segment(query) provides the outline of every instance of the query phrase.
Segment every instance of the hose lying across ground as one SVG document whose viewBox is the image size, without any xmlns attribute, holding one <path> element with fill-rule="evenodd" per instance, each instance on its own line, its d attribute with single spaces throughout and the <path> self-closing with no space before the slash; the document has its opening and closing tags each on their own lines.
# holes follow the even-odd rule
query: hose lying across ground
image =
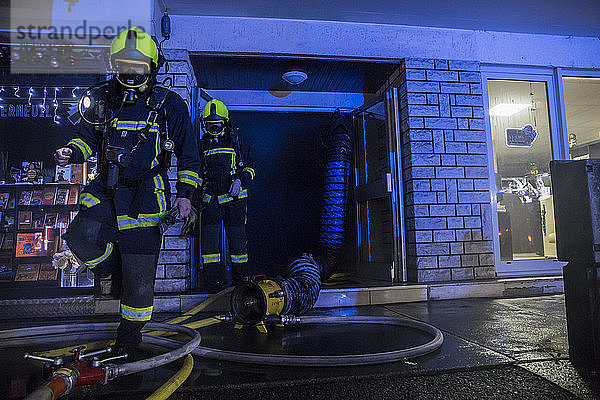
<svg viewBox="0 0 600 400">
<path fill-rule="evenodd" d="M 402 361 L 430 353 L 438 349 L 443 343 L 443 336 L 441 331 L 433 326 L 419 321 L 402 318 L 367 316 L 332 317 L 326 316 L 305 316 L 297 318 L 297 324 L 304 325 L 327 324 L 374 324 L 407 327 L 421 331 L 433 336 L 432 340 L 424 344 L 409 348 L 385 352 L 360 354 L 340 355 L 289 355 L 250 353 L 232 351 L 200 346 L 191 353 L 196 356 L 225 361 L 267 365 L 310 366 L 348 366 L 369 365 Z M 145 342 L 166 347 L 177 347 L 180 342 L 165 337 L 144 337 Z"/>
<path fill-rule="evenodd" d="M 184 344 L 178 341 L 163 337 L 145 334 L 143 338 L 144 342 L 169 348 L 176 348 L 172 352 L 135 362 L 117 365 L 117 376 L 126 375 L 157 367 L 173 361 L 190 353 L 199 356 L 213 359 L 238 362 L 270 365 L 323 366 L 367 365 L 400 361 L 429 353 L 440 347 L 443 342 L 443 335 L 437 328 L 419 321 L 394 317 L 352 316 L 348 317 L 304 316 L 297 318 L 297 323 L 302 325 L 329 324 L 374 324 L 396 326 L 403 326 L 419 330 L 433 336 L 432 340 L 424 344 L 406 349 L 376 353 L 326 356 L 326 355 L 312 356 L 244 353 L 199 346 L 201 336 L 196 332 L 198 337 Z M 93 335 L 102 332 L 106 333 L 116 329 L 117 323 L 108 324 L 86 324 L 58 325 L 34 328 L 33 336 L 29 336 L 30 328 L 24 328 L 0 332 L 0 347 L 6 347 L 43 344 L 53 339 L 63 341 L 69 338 L 69 334 L 63 333 L 68 329 L 72 334 L 79 335 L 83 332 L 89 332 Z M 190 328 L 167 324 L 149 323 L 147 328 L 165 331 L 173 330 L 180 333 L 189 334 Z"/>
<path fill-rule="evenodd" d="M 41 326 L 0 331 L 0 347 L 11 347 L 37 345 L 60 341 L 71 340 L 75 337 L 82 340 L 87 336 L 102 337 L 106 338 L 112 332 L 117 330 L 118 322 L 113 323 L 94 323 L 72 324 Z M 151 322 L 145 325 L 149 329 L 177 332 L 191 337 L 191 340 L 186 343 L 179 342 L 180 346 L 166 353 L 142 360 L 115 365 L 114 377 L 129 375 L 164 365 L 190 354 L 201 342 L 200 333 L 193 329 L 183 326 Z"/>
<path fill-rule="evenodd" d="M 182 369 L 148 398 L 154 400 L 165 399 L 183 383 L 193 368 L 193 359 L 189 354 L 218 360 L 268 365 L 311 366 L 345 366 L 368 365 L 401 361 L 430 353 L 438 349 L 443 343 L 443 333 L 434 326 L 415 320 L 394 317 L 354 316 L 335 317 L 327 316 L 305 316 L 295 317 L 294 322 L 299 325 L 364 324 L 370 325 L 374 324 L 406 327 L 418 330 L 432 336 L 432 340 L 422 345 L 404 349 L 375 353 L 339 355 L 289 355 L 250 353 L 230 351 L 200 346 L 201 336 L 195 329 L 222 322 L 221 317 L 211 317 L 181 325 L 175 325 L 189 319 L 220 297 L 230 292 L 231 287 L 211 297 L 188 310 L 181 316 L 164 323 L 149 322 L 144 329 L 152 331 L 143 335 L 143 342 L 174 349 L 169 352 L 139 361 L 115 365 L 114 377 L 132 374 L 161 366 L 186 356 Z M 24 328 L 0 331 L 0 348 L 46 344 L 70 340 L 75 343 L 90 340 L 107 339 L 116 330 L 118 323 L 93 323 L 54 325 Z M 165 337 L 174 332 L 190 336 L 191 340 L 185 343 Z M 53 352 L 54 355 L 66 349 L 60 349 Z"/>
</svg>

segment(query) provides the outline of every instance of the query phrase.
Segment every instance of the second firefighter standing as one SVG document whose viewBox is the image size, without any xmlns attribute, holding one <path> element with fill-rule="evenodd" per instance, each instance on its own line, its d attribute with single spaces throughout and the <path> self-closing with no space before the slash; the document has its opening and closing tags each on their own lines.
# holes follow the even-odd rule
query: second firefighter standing
<svg viewBox="0 0 600 400">
<path fill-rule="evenodd" d="M 201 123 L 204 134 L 200 142 L 201 173 L 200 181 L 202 209 L 201 238 L 201 251 L 206 291 L 216 292 L 225 287 L 225 261 L 220 250 L 222 224 L 228 238 L 233 286 L 239 283 L 246 277 L 248 259 L 246 225 L 248 186 L 255 176 L 255 159 L 248 144 L 231 124 L 228 110 L 223 102 L 213 99 L 207 103 L 203 109 Z"/>
</svg>

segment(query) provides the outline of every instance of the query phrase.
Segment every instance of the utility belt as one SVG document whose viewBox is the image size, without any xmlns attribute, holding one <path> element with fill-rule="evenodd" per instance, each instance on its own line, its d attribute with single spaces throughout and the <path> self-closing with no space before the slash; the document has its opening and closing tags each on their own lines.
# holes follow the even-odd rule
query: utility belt
<svg viewBox="0 0 600 400">
<path fill-rule="evenodd" d="M 227 204 L 233 201 L 238 200 L 244 199 L 248 197 L 248 193 L 246 188 L 241 188 L 239 195 L 234 197 L 227 193 L 219 195 L 214 195 L 208 191 L 203 193 L 202 200 L 203 204 L 209 204 L 215 199 L 218 204 L 221 205 Z"/>
<path fill-rule="evenodd" d="M 128 216 L 132 218 L 137 219 L 141 210 L 146 191 L 146 182 L 149 180 L 162 173 L 166 173 L 166 167 L 163 165 L 159 165 L 154 167 L 135 178 L 129 178 L 122 176 L 119 177 L 119 184 L 129 187 L 134 188 L 136 191 L 128 212 Z"/>
<path fill-rule="evenodd" d="M 105 184 L 109 194 L 114 194 L 114 190 L 116 189 L 117 184 L 134 189 L 135 193 L 127 215 L 132 218 L 137 219 L 140 213 L 146 193 L 146 183 L 151 179 L 158 175 L 165 174 L 168 168 L 164 165 L 159 165 L 148 170 L 134 178 L 125 177 L 121 175 L 117 177 L 115 182 L 111 186 L 109 181 L 115 179 L 111 177 L 111 169 L 116 168 L 118 174 L 120 168 L 117 164 L 109 163 L 105 173 Z"/>
</svg>

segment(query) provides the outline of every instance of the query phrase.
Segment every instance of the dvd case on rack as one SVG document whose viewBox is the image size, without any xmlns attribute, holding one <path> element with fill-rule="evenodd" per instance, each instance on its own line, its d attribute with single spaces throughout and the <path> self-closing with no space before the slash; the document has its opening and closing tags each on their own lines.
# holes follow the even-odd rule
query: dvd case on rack
<svg viewBox="0 0 600 400">
<path fill-rule="evenodd" d="M 18 228 L 19 230 L 26 229 L 31 229 L 32 219 L 32 213 L 33 212 L 25 210 L 27 211 L 19 211 L 18 216 Z"/>
<path fill-rule="evenodd" d="M 44 226 L 52 227 L 52 228 L 56 227 L 57 219 L 57 213 L 55 212 L 50 212 L 45 214 Z"/>
<path fill-rule="evenodd" d="M 10 167 L 10 171 L 11 183 L 17 183 L 21 182 L 21 170 L 18 168 L 14 167 Z"/>
<path fill-rule="evenodd" d="M 35 257 L 47 255 L 46 254 L 43 241 L 43 236 L 41 232 L 36 232 L 34 233 L 17 233 L 17 242 L 15 248 L 15 257 Z"/>
<path fill-rule="evenodd" d="M 33 191 L 31 190 L 23 190 L 21 193 L 19 200 L 19 205 L 29 205 L 31 204 L 31 200 L 33 195 Z"/>
<path fill-rule="evenodd" d="M 35 281 L 38 279 L 40 267 L 40 264 L 20 264 L 17 268 L 15 277 L 15 281 Z"/>
<path fill-rule="evenodd" d="M 42 203 L 43 197 L 43 193 L 44 193 L 43 189 L 37 189 L 33 191 L 32 196 L 30 203 L 30 205 L 41 205 Z"/>
<path fill-rule="evenodd" d="M 44 189 L 42 201 L 41 205 L 54 205 L 56 195 L 57 187 L 55 186 L 46 186 Z"/>
<path fill-rule="evenodd" d="M 2 250 L 11 250 L 13 249 L 14 241 L 14 235 L 11 233 L 6 233 L 4 240 L 2 244 Z"/>
<path fill-rule="evenodd" d="M 71 175 L 71 164 L 68 165 L 64 166 L 62 166 L 56 165 L 55 170 L 55 182 L 60 183 L 70 183 Z"/>
<path fill-rule="evenodd" d="M 60 187 L 57 189 L 57 193 L 55 203 L 57 205 L 66 205 L 68 201 L 69 194 L 69 190 L 70 191 L 68 187 Z"/>
<path fill-rule="evenodd" d="M 83 164 L 71 164 L 71 176 L 70 183 L 80 184 L 84 184 L 86 183 L 85 178 L 86 180 L 86 165 L 85 163 Z"/>
<path fill-rule="evenodd" d="M 57 269 L 53 267 L 51 263 L 42 263 L 40 267 L 39 275 L 38 280 L 42 281 L 43 280 L 53 280 L 57 279 L 58 275 L 58 271 Z"/>
<path fill-rule="evenodd" d="M 14 272 L 15 272 L 12 266 L 12 261 L 10 257 L 2 256 L 0 259 L 0 282 L 8 282 L 13 281 L 14 277 Z"/>
<path fill-rule="evenodd" d="M 37 211 L 33 211 L 32 213 L 31 224 L 31 228 L 34 229 L 41 229 L 44 227 L 45 217 L 45 213 L 43 212 Z"/>
<path fill-rule="evenodd" d="M 8 204 L 9 204 L 10 194 L 9 192 L 3 192 L 5 193 L 0 193 L 0 208 L 7 208 Z"/>
<path fill-rule="evenodd" d="M 43 163 L 40 161 L 22 161 L 22 166 L 21 170 L 22 170 L 21 176 L 22 182 L 32 183 L 37 184 L 43 184 L 43 178 L 42 173 Z"/>
<path fill-rule="evenodd" d="M 72 205 L 73 205 L 77 204 L 78 200 L 79 190 L 79 186 L 77 185 L 71 185 L 69 191 L 68 200 L 67 204 Z"/>
</svg>

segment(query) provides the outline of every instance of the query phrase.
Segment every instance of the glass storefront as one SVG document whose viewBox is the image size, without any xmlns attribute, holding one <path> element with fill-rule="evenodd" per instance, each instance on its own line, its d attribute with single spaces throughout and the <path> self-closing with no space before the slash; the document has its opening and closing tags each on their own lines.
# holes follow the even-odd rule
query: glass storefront
<svg viewBox="0 0 600 400">
<path fill-rule="evenodd" d="M 553 159 L 552 143 L 547 89 L 546 82 L 502 80 L 488 80 L 489 110 L 493 150 L 494 171 L 497 194 L 498 228 L 501 261 L 508 261 L 556 258 L 556 236 L 554 230 L 554 217 L 550 178 L 549 162 Z"/>
<path fill-rule="evenodd" d="M 600 78 L 568 77 L 563 77 L 564 98 L 566 111 L 567 131 L 569 139 L 569 154 L 571 159 L 600 158 Z"/>
</svg>

